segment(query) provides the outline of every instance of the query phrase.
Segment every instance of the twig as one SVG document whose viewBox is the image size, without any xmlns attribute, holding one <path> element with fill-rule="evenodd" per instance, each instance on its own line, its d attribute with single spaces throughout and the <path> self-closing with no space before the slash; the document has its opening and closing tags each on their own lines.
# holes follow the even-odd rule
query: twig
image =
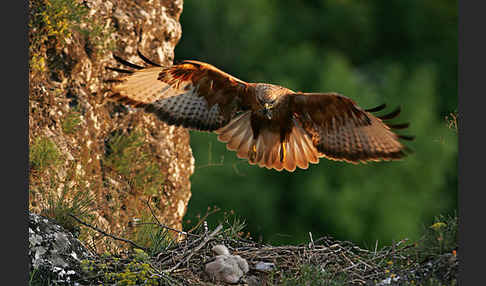
<svg viewBox="0 0 486 286">
<path fill-rule="evenodd" d="M 150 205 L 149 199 L 147 199 L 146 203 L 152 215 L 155 219 L 160 226 L 161 224 L 157 217 L 152 209 Z"/>
<path fill-rule="evenodd" d="M 212 160 L 212 144 L 213 143 L 209 142 L 208 153 L 208 163 L 204 165 L 200 166 L 197 166 L 196 169 L 200 169 L 208 167 L 219 166 L 224 166 L 224 156 L 225 155 L 221 156 L 221 161 L 218 163 L 213 163 Z"/>
<path fill-rule="evenodd" d="M 313 239 L 312 234 L 313 233 L 309 232 L 310 241 L 309 245 L 310 246 L 308 247 L 313 249 L 315 247 Z"/>
<path fill-rule="evenodd" d="M 130 240 L 118 237 L 108 233 L 98 228 L 87 223 L 86 223 L 75 216 L 71 214 L 68 215 L 71 216 L 71 217 L 81 224 L 90 228 L 104 235 L 112 238 L 116 240 L 131 244 L 133 247 L 138 248 L 143 250 L 147 250 L 147 248 L 141 246 Z"/>
<path fill-rule="evenodd" d="M 152 215 L 155 219 L 157 222 L 156 224 L 163 228 L 176 232 L 183 235 L 188 235 L 192 236 L 199 237 L 199 235 L 194 234 L 183 231 L 178 230 L 170 227 L 163 224 L 159 221 L 150 205 L 148 199 L 146 203 Z M 148 224 L 154 224 L 152 223 L 137 223 L 137 225 Z"/>
<path fill-rule="evenodd" d="M 223 225 L 219 224 L 214 231 L 204 238 L 204 240 L 193 250 L 191 252 L 185 259 L 180 261 L 173 267 L 169 270 L 167 271 L 170 273 L 177 269 L 182 263 L 185 263 L 190 260 L 191 257 L 198 251 L 210 240 L 219 233 L 222 228 L 222 226 Z"/>
<path fill-rule="evenodd" d="M 205 215 L 200 219 L 199 218 L 199 222 L 192 228 L 188 231 L 186 232 L 191 233 L 198 228 L 199 228 L 200 225 L 206 221 L 206 218 L 215 213 L 221 210 L 219 209 L 221 208 L 216 207 L 210 211 L 207 211 Z"/>
<path fill-rule="evenodd" d="M 135 225 L 156 225 L 161 227 L 178 233 L 182 235 L 186 235 L 196 237 L 201 237 L 200 235 L 189 233 L 172 228 L 163 224 L 160 224 L 156 222 L 136 222 Z"/>
</svg>

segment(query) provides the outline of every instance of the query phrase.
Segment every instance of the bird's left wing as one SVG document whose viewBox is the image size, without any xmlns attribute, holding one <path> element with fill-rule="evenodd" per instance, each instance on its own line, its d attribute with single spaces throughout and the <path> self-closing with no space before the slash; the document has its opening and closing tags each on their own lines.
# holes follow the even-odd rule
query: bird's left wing
<svg viewBox="0 0 486 286">
<path fill-rule="evenodd" d="M 414 137 L 395 134 L 392 129 L 406 129 L 409 124 L 390 124 L 385 121 L 395 117 L 400 113 L 399 109 L 382 116 L 376 116 L 371 113 L 384 109 L 385 105 L 364 111 L 351 99 L 336 93 L 296 93 L 291 95 L 291 111 L 303 128 L 311 137 L 313 144 L 322 155 L 329 159 L 346 161 L 352 163 L 371 161 L 394 160 L 404 157 L 409 149 L 398 140 L 401 139 L 411 139 Z"/>
<path fill-rule="evenodd" d="M 232 76 L 206 63 L 195 61 L 186 61 L 170 67 L 162 67 L 154 63 L 139 53 L 140 57 L 151 66 L 146 67 L 133 64 L 115 56 L 119 62 L 133 69 L 107 68 L 124 74 L 120 77 L 109 81 L 113 83 L 109 99 L 137 107 L 143 107 L 147 111 L 156 114 L 158 118 L 171 125 L 176 125 L 203 131 L 213 131 L 227 124 L 235 114 L 248 108 L 246 103 L 249 99 L 246 95 L 250 91 L 247 83 Z"/>
</svg>

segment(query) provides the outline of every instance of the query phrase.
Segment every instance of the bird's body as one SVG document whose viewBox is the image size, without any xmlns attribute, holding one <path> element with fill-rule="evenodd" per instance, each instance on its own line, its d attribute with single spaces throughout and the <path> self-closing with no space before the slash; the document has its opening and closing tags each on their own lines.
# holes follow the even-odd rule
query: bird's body
<svg viewBox="0 0 486 286">
<path fill-rule="evenodd" d="M 408 123 L 392 125 L 383 122 L 398 115 L 399 110 L 380 117 L 374 116 L 371 112 L 380 111 L 384 106 L 364 111 L 351 99 L 336 93 L 308 93 L 296 92 L 281 86 L 265 83 L 248 83 L 226 73 L 209 64 L 197 61 L 185 61 L 180 64 L 169 67 L 162 67 L 152 62 L 139 53 L 140 57 L 152 66 L 146 67 L 136 65 L 115 57 L 121 63 L 135 69 L 134 71 L 115 68 L 109 68 L 128 75 L 112 80 L 110 99 L 134 106 L 143 108 L 148 112 L 156 114 L 159 119 L 167 123 L 201 131 L 215 131 L 220 141 L 227 143 L 227 149 L 236 151 L 239 158 L 247 159 L 249 163 L 271 169 L 293 171 L 298 167 L 306 169 L 310 163 L 318 163 L 320 157 L 354 163 L 370 161 L 393 160 L 403 158 L 407 149 L 398 139 L 410 139 L 410 137 L 395 134 L 390 128 L 400 129 L 408 127 Z"/>
</svg>

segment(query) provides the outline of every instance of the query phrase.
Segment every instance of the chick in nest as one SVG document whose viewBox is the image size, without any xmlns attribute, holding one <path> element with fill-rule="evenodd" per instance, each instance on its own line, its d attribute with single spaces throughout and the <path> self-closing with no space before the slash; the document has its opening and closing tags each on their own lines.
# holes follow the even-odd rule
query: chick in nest
<svg viewBox="0 0 486 286">
<path fill-rule="evenodd" d="M 238 255 L 231 255 L 228 249 L 223 245 L 217 245 L 212 248 L 212 250 L 216 255 L 215 260 L 206 264 L 205 269 L 206 273 L 211 277 L 216 280 L 221 281 L 228 283 L 238 283 L 243 275 L 249 271 L 249 267 L 247 261 Z"/>
</svg>

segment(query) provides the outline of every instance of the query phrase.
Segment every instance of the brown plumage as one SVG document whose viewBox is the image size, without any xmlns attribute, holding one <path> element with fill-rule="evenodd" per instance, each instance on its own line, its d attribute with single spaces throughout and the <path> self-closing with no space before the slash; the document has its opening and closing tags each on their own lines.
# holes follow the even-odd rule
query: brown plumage
<svg viewBox="0 0 486 286">
<path fill-rule="evenodd" d="M 385 109 L 385 105 L 365 110 L 361 108 L 351 99 L 336 93 L 308 93 L 296 92 L 280 86 L 264 83 L 247 83 L 228 74 L 207 63 L 189 60 L 170 67 L 162 67 L 149 60 L 139 52 L 139 56 L 150 66 L 141 66 L 133 64 L 115 56 L 118 62 L 135 70 L 108 68 L 123 74 L 118 78 L 112 80 L 110 99 L 133 106 L 143 108 L 168 124 L 180 126 L 201 131 L 212 131 L 218 134 L 218 139 L 227 144 L 227 148 L 236 152 L 239 158 L 247 159 L 249 163 L 270 169 L 293 171 L 298 167 L 304 169 L 308 168 L 309 163 L 318 163 L 320 157 L 354 163 L 372 161 L 385 161 L 403 158 L 409 150 L 398 139 L 412 140 L 411 136 L 398 135 L 390 129 L 405 129 L 409 124 L 388 124 L 386 121 L 399 115 L 400 109 L 379 117 L 371 114 Z"/>
</svg>

